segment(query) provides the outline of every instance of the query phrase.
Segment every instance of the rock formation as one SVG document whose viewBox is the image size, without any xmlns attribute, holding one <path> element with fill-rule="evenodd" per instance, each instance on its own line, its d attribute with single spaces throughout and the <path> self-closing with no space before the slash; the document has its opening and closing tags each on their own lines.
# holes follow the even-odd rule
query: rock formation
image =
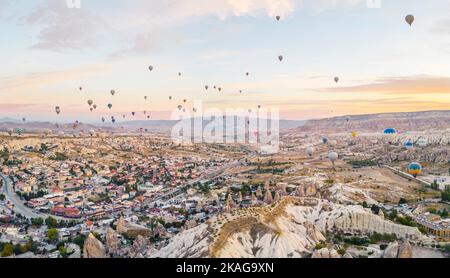
<svg viewBox="0 0 450 278">
<path fill-rule="evenodd" d="M 102 243 L 103 242 L 99 241 L 91 232 L 85 241 L 83 251 L 83 257 L 86 258 L 104 258 L 106 257 L 106 253 L 105 248 Z"/>
<path fill-rule="evenodd" d="M 119 250 L 120 246 L 120 241 L 117 232 L 110 228 L 107 230 L 106 237 L 106 247 L 109 254 L 117 254 Z"/>
</svg>

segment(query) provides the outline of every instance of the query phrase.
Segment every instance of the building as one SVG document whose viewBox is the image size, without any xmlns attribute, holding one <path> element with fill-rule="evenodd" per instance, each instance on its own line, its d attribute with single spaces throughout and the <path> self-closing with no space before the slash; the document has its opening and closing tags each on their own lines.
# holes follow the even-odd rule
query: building
<svg viewBox="0 0 450 278">
<path fill-rule="evenodd" d="M 446 241 L 450 241 L 450 219 L 441 219 L 440 216 L 433 214 L 427 212 L 416 217 L 415 220 L 418 225 L 426 229 L 428 233 L 435 236 L 439 240 Z"/>
</svg>

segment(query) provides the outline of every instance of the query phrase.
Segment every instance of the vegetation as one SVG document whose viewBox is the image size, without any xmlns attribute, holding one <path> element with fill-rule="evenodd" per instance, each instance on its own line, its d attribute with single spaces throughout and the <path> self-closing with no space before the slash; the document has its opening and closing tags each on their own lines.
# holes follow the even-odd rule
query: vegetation
<svg viewBox="0 0 450 278">
<path fill-rule="evenodd" d="M 59 234 L 58 230 L 54 228 L 50 229 L 49 229 L 47 233 L 47 236 L 50 242 L 56 242 L 58 240 Z"/>
<path fill-rule="evenodd" d="M 354 167 L 367 167 L 376 166 L 377 164 L 378 163 L 372 160 L 366 159 L 368 160 L 350 160 L 348 163 Z"/>
<path fill-rule="evenodd" d="M 7 244 L 3 247 L 3 249 L 1 253 L 1 257 L 8 257 L 14 254 L 14 245 L 13 245 L 9 243 Z"/>
<path fill-rule="evenodd" d="M 64 161 L 68 159 L 68 156 L 66 154 L 59 152 L 55 152 L 55 154 L 54 155 L 49 157 L 50 160 L 60 161 Z"/>
<path fill-rule="evenodd" d="M 441 193 L 441 197 L 442 201 L 448 201 L 446 202 L 450 201 L 450 186 L 446 186 L 445 190 L 442 192 Z"/>
<path fill-rule="evenodd" d="M 380 242 L 392 242 L 397 240 L 397 236 L 394 234 L 382 234 L 375 232 L 371 235 L 370 240 L 370 242 L 373 244 L 377 244 Z"/>
</svg>

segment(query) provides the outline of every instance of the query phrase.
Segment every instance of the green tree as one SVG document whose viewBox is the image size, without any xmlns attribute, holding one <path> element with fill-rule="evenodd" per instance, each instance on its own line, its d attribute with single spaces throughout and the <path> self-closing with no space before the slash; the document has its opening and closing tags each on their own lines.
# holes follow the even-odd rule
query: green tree
<svg viewBox="0 0 450 278">
<path fill-rule="evenodd" d="M 64 245 L 62 245 L 59 247 L 59 251 L 60 255 L 64 258 L 67 258 L 68 254 L 67 250 Z"/>
<path fill-rule="evenodd" d="M 14 249 L 15 249 L 14 245 L 13 245 L 9 243 L 5 245 L 1 253 L 1 257 L 8 257 L 14 254 Z"/>
<path fill-rule="evenodd" d="M 39 217 L 40 218 L 33 218 L 31 221 L 32 225 L 35 226 L 39 227 L 43 225 L 44 224 L 44 220 L 43 219 Z"/>
<path fill-rule="evenodd" d="M 59 234 L 58 230 L 54 228 L 50 229 L 49 229 L 47 233 L 47 238 L 48 236 L 49 241 L 54 242 L 56 242 L 58 238 Z"/>
<path fill-rule="evenodd" d="M 45 220 L 45 223 L 48 227 L 49 229 L 56 228 L 58 227 L 58 223 L 56 219 L 50 216 Z"/>
</svg>

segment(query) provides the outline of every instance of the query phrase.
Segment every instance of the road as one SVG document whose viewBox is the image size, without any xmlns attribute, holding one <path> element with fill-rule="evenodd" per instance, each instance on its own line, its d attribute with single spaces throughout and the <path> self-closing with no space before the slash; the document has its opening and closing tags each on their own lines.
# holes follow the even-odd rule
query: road
<svg viewBox="0 0 450 278">
<path fill-rule="evenodd" d="M 185 188 L 194 184 L 201 181 L 210 180 L 212 179 L 220 176 L 227 170 L 240 165 L 242 161 L 246 159 L 247 158 L 244 158 L 227 164 L 214 171 L 189 182 L 184 185 L 183 188 Z M 149 203 L 148 204 L 151 208 L 156 202 L 161 203 L 161 201 L 165 203 L 169 202 L 174 199 L 178 197 L 179 195 L 183 194 L 183 192 L 182 188 L 178 188 L 170 192 L 158 197 L 158 198 L 153 200 Z"/>
<path fill-rule="evenodd" d="M 3 180 L 3 185 L 0 192 L 4 194 L 7 200 L 14 205 L 13 209 L 16 214 L 20 214 L 28 219 L 37 218 L 42 218 L 44 219 L 50 216 L 58 220 L 72 220 L 74 219 L 65 218 L 52 215 L 35 212 L 34 210 L 26 206 L 22 201 L 16 194 L 13 189 L 13 183 L 10 178 L 1 173 L 0 172 L 0 176 Z"/>
</svg>

